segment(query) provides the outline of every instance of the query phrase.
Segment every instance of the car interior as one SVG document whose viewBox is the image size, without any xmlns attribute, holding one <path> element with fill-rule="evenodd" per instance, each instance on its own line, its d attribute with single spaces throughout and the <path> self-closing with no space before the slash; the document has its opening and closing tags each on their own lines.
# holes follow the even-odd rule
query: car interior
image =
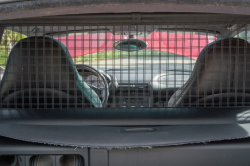
<svg viewBox="0 0 250 166">
<path fill-rule="evenodd" d="M 250 131 L 249 121 L 250 91 L 250 44 L 249 17 L 244 15 L 189 13 L 187 21 L 180 14 L 162 13 L 160 18 L 158 13 L 148 13 L 140 14 L 140 20 L 136 22 L 129 14 L 125 13 L 121 19 L 113 14 L 93 15 L 75 15 L 53 16 L 7 20 L 0 21 L 0 122 L 0 166 L 70 166 L 115 165 L 168 165 L 243 165 L 249 164 L 250 145 L 249 141 Z"/>
<path fill-rule="evenodd" d="M 230 30 L 223 25 L 208 25 L 203 29 L 202 25 L 193 25 L 191 30 L 189 26 L 182 28 L 178 24 L 174 30 L 173 25 L 129 25 L 113 26 L 90 26 L 58 26 L 54 26 L 12 27 L 5 28 L 27 37 L 14 42 L 9 54 L 6 49 L 5 53 L 7 58 L 1 66 L 6 66 L 1 83 L 0 91 L 1 97 L 1 107 L 6 108 L 78 108 L 91 107 L 95 108 L 102 107 L 212 107 L 247 106 L 249 101 L 248 92 L 248 72 L 247 68 L 248 60 L 248 41 L 235 36 L 229 37 Z M 218 28 L 212 33 L 213 28 Z"/>
</svg>

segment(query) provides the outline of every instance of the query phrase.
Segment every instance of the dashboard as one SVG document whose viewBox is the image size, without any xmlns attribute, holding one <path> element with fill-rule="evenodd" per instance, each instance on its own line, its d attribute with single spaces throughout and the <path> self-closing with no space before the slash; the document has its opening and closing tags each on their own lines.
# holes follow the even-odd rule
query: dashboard
<svg viewBox="0 0 250 166">
<path fill-rule="evenodd" d="M 93 67 L 83 64 L 75 64 L 76 69 L 85 82 L 94 90 L 99 97 L 102 102 L 104 107 L 140 107 L 167 107 L 167 102 L 170 98 L 175 92 L 177 90 L 184 85 L 191 75 L 191 71 L 185 70 L 167 70 L 154 73 L 148 70 L 143 70 L 111 69 L 97 69 Z"/>
<path fill-rule="evenodd" d="M 167 101 L 174 93 L 178 89 L 190 78 L 191 71 L 182 70 L 170 71 L 161 71 L 161 73 L 152 73 L 146 70 L 144 71 L 139 71 L 131 70 L 129 71 L 125 69 L 123 70 L 109 69 L 105 71 L 103 70 L 98 70 L 104 77 L 108 85 L 108 99 L 106 107 L 166 107 Z M 79 73 L 84 79 L 85 82 L 92 87 L 97 87 L 103 89 L 105 85 L 104 81 L 91 71 L 93 67 L 87 65 L 81 64 L 77 64 L 76 67 Z M 102 92 L 97 94 L 102 98 Z"/>
</svg>

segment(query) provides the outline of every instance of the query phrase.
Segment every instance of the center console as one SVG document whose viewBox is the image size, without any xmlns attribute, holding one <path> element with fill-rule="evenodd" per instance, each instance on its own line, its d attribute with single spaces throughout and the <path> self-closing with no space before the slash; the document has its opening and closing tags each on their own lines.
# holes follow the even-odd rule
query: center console
<svg viewBox="0 0 250 166">
<path fill-rule="evenodd" d="M 152 105 L 152 99 L 150 94 L 151 94 L 149 87 L 150 86 L 146 83 L 132 83 L 128 84 L 124 83 L 120 83 L 119 86 L 119 87 L 116 91 L 116 107 L 151 107 Z"/>
</svg>

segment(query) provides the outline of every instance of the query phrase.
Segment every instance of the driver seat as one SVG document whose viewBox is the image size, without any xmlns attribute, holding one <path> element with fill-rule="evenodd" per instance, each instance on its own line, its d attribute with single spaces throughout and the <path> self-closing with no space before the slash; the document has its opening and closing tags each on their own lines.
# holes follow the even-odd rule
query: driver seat
<svg viewBox="0 0 250 166">
<path fill-rule="evenodd" d="M 30 37 L 21 40 L 14 45 L 9 55 L 0 88 L 0 102 L 2 108 L 71 108 L 94 107 L 103 107 L 98 96 L 83 80 L 75 68 L 70 54 L 65 46 L 60 42 L 52 38 L 46 37 Z"/>
<path fill-rule="evenodd" d="M 243 106 L 250 106 L 250 44 L 246 41 L 242 39 L 236 38 L 227 38 L 218 40 L 207 45 L 201 52 L 197 60 L 192 73 L 188 81 L 172 95 L 168 103 L 168 107 L 220 107 Z"/>
</svg>

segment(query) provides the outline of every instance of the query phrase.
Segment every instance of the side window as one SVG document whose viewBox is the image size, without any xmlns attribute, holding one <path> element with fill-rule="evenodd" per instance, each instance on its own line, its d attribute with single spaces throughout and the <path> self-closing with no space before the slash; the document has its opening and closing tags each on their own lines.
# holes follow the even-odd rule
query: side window
<svg viewBox="0 0 250 166">
<path fill-rule="evenodd" d="M 16 42 L 26 37 L 26 36 L 7 29 L 6 28 L 3 32 L 3 33 L 0 45 L 0 79 L 1 81 L 4 71 L 7 61 L 7 58 L 12 47 Z"/>
<path fill-rule="evenodd" d="M 243 31 L 234 36 L 234 37 L 243 39 L 248 41 L 249 43 L 250 41 L 250 31 L 248 30 L 244 30 L 246 31 Z"/>
<path fill-rule="evenodd" d="M 26 36 L 7 29 L 5 29 L 3 33 L 0 45 L 0 66 L 3 68 L 5 68 L 8 55 L 13 45 L 18 41 L 26 37 Z M 1 68 L 0 70 L 1 72 Z"/>
</svg>

